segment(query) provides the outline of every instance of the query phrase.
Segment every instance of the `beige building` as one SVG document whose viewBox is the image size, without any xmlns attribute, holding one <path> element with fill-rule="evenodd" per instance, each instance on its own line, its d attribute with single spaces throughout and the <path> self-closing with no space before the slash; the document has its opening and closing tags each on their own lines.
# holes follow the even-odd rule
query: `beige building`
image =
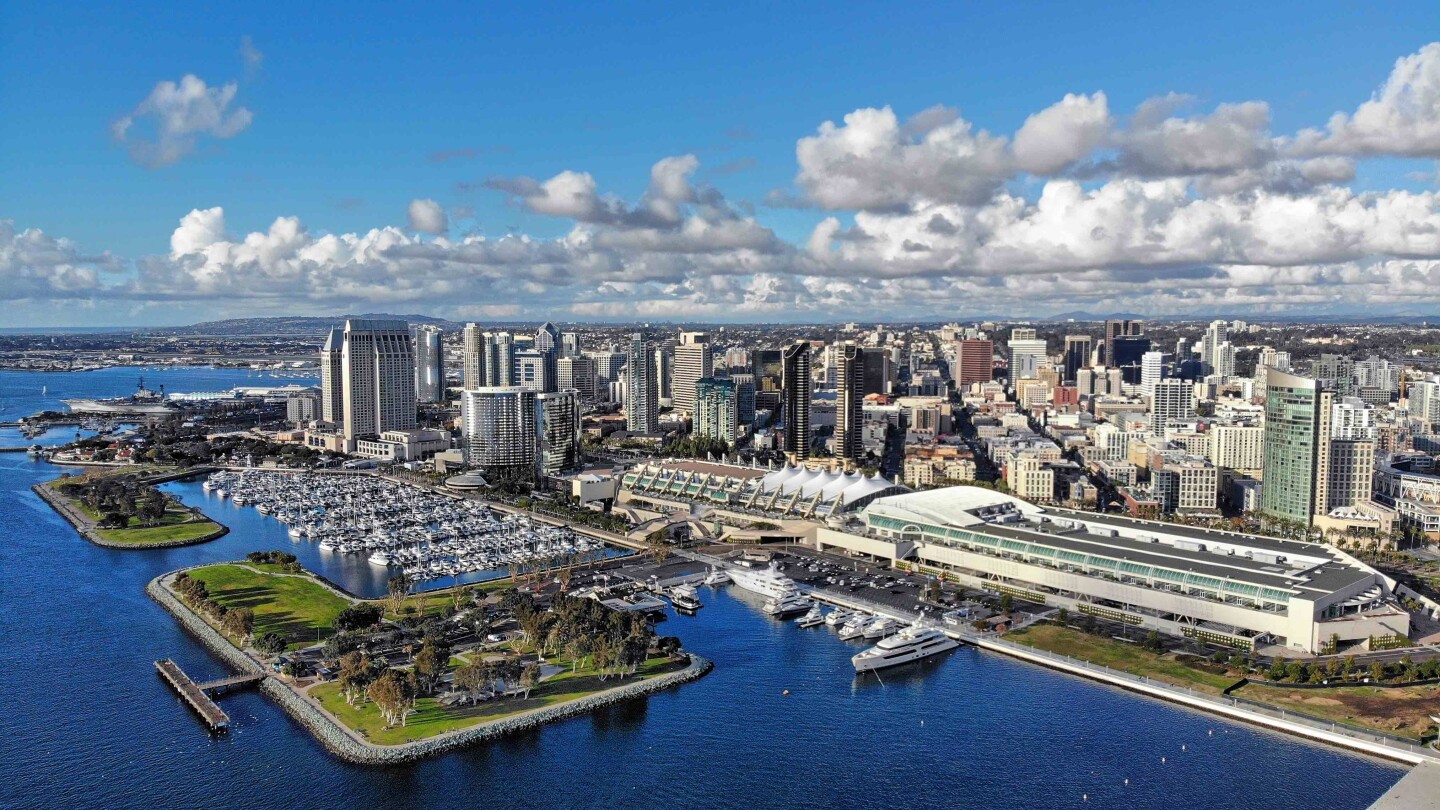
<svg viewBox="0 0 1440 810">
<path fill-rule="evenodd" d="M 1215 466 L 1245 472 L 1254 472 L 1262 469 L 1264 454 L 1264 428 L 1260 426 L 1216 425 L 1209 432 L 1210 441 L 1208 450 L 1205 454 Z"/>
</svg>

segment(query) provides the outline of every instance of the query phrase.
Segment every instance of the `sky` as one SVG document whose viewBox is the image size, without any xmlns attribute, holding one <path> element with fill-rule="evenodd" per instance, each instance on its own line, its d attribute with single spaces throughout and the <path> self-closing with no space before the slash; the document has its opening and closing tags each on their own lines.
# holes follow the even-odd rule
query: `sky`
<svg viewBox="0 0 1440 810">
<path fill-rule="evenodd" d="M 227 8 L 135 2 L 85 9 L 76 4 L 0 4 L 0 326 L 168 325 L 231 317 L 387 312 L 476 320 L 802 322 L 1037 317 L 1073 312 L 1243 316 L 1440 314 L 1440 7 L 1433 3 L 1349 4 L 1015 4 L 682 4 L 346 5 L 246 3 Z"/>
</svg>

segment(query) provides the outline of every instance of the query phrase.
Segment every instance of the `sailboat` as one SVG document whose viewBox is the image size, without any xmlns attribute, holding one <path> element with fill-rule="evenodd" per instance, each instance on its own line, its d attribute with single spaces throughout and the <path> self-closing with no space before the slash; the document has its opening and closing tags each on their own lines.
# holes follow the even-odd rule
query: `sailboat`
<svg viewBox="0 0 1440 810">
<path fill-rule="evenodd" d="M 48 393 L 48 386 L 42 386 L 42 395 L 47 395 Z"/>
</svg>

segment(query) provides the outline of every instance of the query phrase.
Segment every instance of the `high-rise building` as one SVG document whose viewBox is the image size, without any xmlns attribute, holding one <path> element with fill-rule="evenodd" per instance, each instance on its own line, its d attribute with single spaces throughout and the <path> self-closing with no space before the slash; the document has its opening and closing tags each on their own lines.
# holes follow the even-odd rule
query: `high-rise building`
<svg viewBox="0 0 1440 810">
<path fill-rule="evenodd" d="M 888 351 L 883 347 L 863 347 L 865 374 L 863 389 L 864 394 L 890 394 L 895 377 L 895 368 Z"/>
<path fill-rule="evenodd" d="M 1130 385 L 1142 385 L 1144 357 L 1151 351 L 1151 340 L 1143 335 L 1118 335 L 1106 344 L 1106 355 L 1109 359 L 1108 366 L 1120 370 L 1124 383 Z"/>
<path fill-rule="evenodd" d="M 532 350 L 524 350 L 515 353 L 515 384 L 523 388 L 540 393 L 549 393 L 556 391 L 555 364 L 553 355 L 550 351 Z"/>
<path fill-rule="evenodd" d="M 1036 338 L 1036 330 L 1026 328 L 1018 328 L 1012 330 L 1008 346 L 1009 379 L 1012 386 L 1021 379 L 1037 379 L 1039 370 L 1047 357 L 1047 348 L 1045 340 Z"/>
<path fill-rule="evenodd" d="M 486 364 L 485 385 L 489 387 L 508 387 L 516 385 L 515 368 L 515 347 L 513 335 L 507 332 L 486 333 L 486 349 L 485 360 Z"/>
<path fill-rule="evenodd" d="M 807 342 L 798 341 L 782 349 L 782 382 L 781 405 L 785 427 L 782 449 L 797 458 L 808 458 L 810 453 L 810 426 L 812 385 L 810 347 Z"/>
<path fill-rule="evenodd" d="M 1234 470 L 1255 471 L 1262 469 L 1264 461 L 1264 427 L 1256 425 L 1214 425 L 1208 433 L 1209 445 L 1207 456 L 1216 467 Z"/>
<path fill-rule="evenodd" d="M 639 332 L 632 334 L 627 353 L 627 380 L 624 406 L 627 420 L 627 428 L 631 433 L 654 434 L 659 432 L 659 390 L 656 377 L 655 351 L 652 344 L 646 341 L 643 334 Z"/>
<path fill-rule="evenodd" d="M 694 435 L 701 437 L 719 439 L 733 444 L 739 436 L 739 415 L 737 387 L 733 379 L 718 379 L 707 377 L 697 381 L 695 388 Z"/>
<path fill-rule="evenodd" d="M 487 356 L 486 351 L 487 343 L 494 344 L 478 325 L 472 322 L 464 327 L 462 335 L 462 389 L 470 389 L 482 387 L 488 384 L 487 371 Z"/>
<path fill-rule="evenodd" d="M 1203 365 L 1203 372 L 1207 374 L 1216 373 L 1216 369 L 1219 364 L 1219 358 L 1220 346 L 1228 342 L 1229 324 L 1222 320 L 1215 320 L 1210 324 L 1201 340 L 1200 358 Z"/>
<path fill-rule="evenodd" d="M 1140 385 L 1144 394 L 1153 397 L 1154 385 L 1168 375 L 1168 371 L 1172 358 L 1169 354 L 1157 351 L 1149 351 L 1142 356 Z"/>
<path fill-rule="evenodd" d="M 560 351 L 560 358 L 581 356 L 582 354 L 580 338 L 579 333 L 571 331 L 561 332 Z"/>
<path fill-rule="evenodd" d="M 993 365 L 994 345 L 992 340 L 968 339 L 956 342 L 956 369 L 953 375 L 959 387 L 966 388 L 975 383 L 989 382 L 993 377 Z"/>
<path fill-rule="evenodd" d="M 1333 403 L 1331 408 L 1332 436 L 1333 440 L 1373 440 L 1377 438 L 1377 430 L 1375 422 L 1375 407 L 1355 397 L 1345 397 L 1341 401 Z"/>
<path fill-rule="evenodd" d="M 846 341 L 838 345 L 836 356 L 836 422 L 834 436 L 834 455 L 841 459 L 858 460 L 863 454 L 862 434 L 865 364 L 867 355 L 852 341 Z"/>
<path fill-rule="evenodd" d="M 533 349 L 539 351 L 545 351 L 558 354 L 562 349 L 562 343 L 561 332 L 555 324 L 547 321 L 537 330 L 534 341 Z"/>
<path fill-rule="evenodd" d="M 1347 396 L 1352 393 L 1354 378 L 1354 363 L 1350 358 L 1333 354 L 1322 354 L 1313 361 L 1311 376 L 1321 383 L 1322 387 L 1340 396 Z"/>
<path fill-rule="evenodd" d="M 377 436 L 387 431 L 412 429 L 416 426 L 415 361 L 408 323 L 401 321 L 352 319 L 346 321 L 343 333 L 341 368 L 343 399 L 342 433 L 347 443 L 363 437 Z"/>
<path fill-rule="evenodd" d="M 674 368 L 672 392 L 673 407 L 678 411 L 693 413 L 695 406 L 695 387 L 699 380 L 713 376 L 713 361 L 709 334 L 704 332 L 682 332 L 674 353 Z"/>
<path fill-rule="evenodd" d="M 340 425 L 344 419 L 344 370 L 343 360 L 344 332 L 343 328 L 337 327 L 330 330 L 321 351 L 321 384 L 322 394 L 320 420 L 335 426 Z"/>
<path fill-rule="evenodd" d="M 1173 420 L 1183 420 L 1191 418 L 1195 415 L 1195 393 L 1193 384 L 1177 378 L 1165 378 L 1156 382 L 1152 396 L 1151 407 L 1151 431 L 1158 436 L 1163 436 L 1167 424 Z"/>
<path fill-rule="evenodd" d="M 673 407 L 674 399 L 674 388 L 673 357 L 665 347 L 655 347 L 652 354 L 653 366 L 653 374 L 661 406 Z"/>
<path fill-rule="evenodd" d="M 535 446 L 534 457 L 537 477 L 553 476 L 579 467 L 582 461 L 581 416 L 578 392 L 573 389 L 539 394 L 534 397 Z"/>
<path fill-rule="evenodd" d="M 1415 381 L 1409 384 L 1408 391 L 1408 413 L 1411 419 L 1421 422 L 1428 427 L 1440 423 L 1440 378 Z"/>
<path fill-rule="evenodd" d="M 1089 367 L 1093 344 L 1090 335 L 1066 335 L 1065 340 L 1063 381 L 1067 383 L 1074 382 L 1078 371 L 1082 368 Z"/>
<path fill-rule="evenodd" d="M 1261 495 L 1262 511 L 1273 517 L 1288 519 L 1309 525 L 1312 517 L 1328 499 L 1328 466 L 1330 393 L 1324 391 L 1316 380 L 1270 368 L 1267 372 L 1264 451 L 1264 484 Z M 1322 468 L 1326 479 L 1323 486 L 1319 486 Z M 1319 490 L 1325 490 L 1327 495 L 1319 496 Z"/>
<path fill-rule="evenodd" d="M 753 374 L 747 373 L 743 374 L 733 374 L 730 378 L 736 387 L 736 400 L 737 420 L 741 426 L 748 428 L 754 425 L 756 418 L 757 401 Z"/>
<path fill-rule="evenodd" d="M 570 355 L 557 360 L 557 385 L 559 390 L 573 389 L 577 391 L 582 402 L 588 402 L 596 400 L 597 384 L 596 365 L 594 359 L 585 355 Z"/>
<path fill-rule="evenodd" d="M 529 476 L 535 465 L 537 393 L 515 386 L 500 387 L 482 387 L 461 392 L 462 420 L 466 442 L 466 457 L 469 464 L 491 472 L 505 470 Z"/>
<path fill-rule="evenodd" d="M 437 327 L 429 325 L 418 325 L 411 328 L 411 335 L 415 358 L 415 385 L 417 402 L 426 403 L 444 402 L 446 389 L 443 341 L 443 331 Z"/>
<path fill-rule="evenodd" d="M 1143 322 L 1138 320 L 1112 320 L 1105 321 L 1105 330 L 1104 341 L 1100 348 L 1099 364 L 1116 367 L 1124 368 L 1125 364 L 1120 362 L 1116 359 L 1114 349 L 1117 338 L 1140 336 L 1144 331 Z"/>
</svg>

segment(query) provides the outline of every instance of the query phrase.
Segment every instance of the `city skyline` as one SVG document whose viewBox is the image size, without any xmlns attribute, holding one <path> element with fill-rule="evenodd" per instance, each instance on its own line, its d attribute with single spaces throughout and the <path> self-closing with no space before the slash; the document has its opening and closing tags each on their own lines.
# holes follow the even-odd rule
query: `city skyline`
<svg viewBox="0 0 1440 810">
<path fill-rule="evenodd" d="M 885 66 L 814 50 L 785 66 L 734 63 L 776 54 L 771 37 L 750 38 L 738 53 L 717 43 L 735 21 L 694 10 L 614 37 L 654 42 L 703 21 L 713 33 L 677 59 L 672 44 L 595 71 L 595 43 L 548 14 L 508 19 L 500 12 L 435 36 L 425 55 L 362 23 L 316 53 L 254 12 L 130 33 L 100 49 L 120 66 L 83 59 L 70 72 L 57 70 L 43 10 L 8 10 L 3 65 L 45 75 L 34 87 L 5 87 L 0 102 L 33 111 L 30 126 L 5 131 L 0 196 L 0 277 L 15 325 L 178 324 L 213 318 L 379 310 L 424 311 L 455 320 L 777 322 L 1139 312 L 1150 318 L 1220 310 L 1236 316 L 1428 314 L 1440 307 L 1440 245 L 1434 162 L 1440 155 L 1440 44 L 1422 37 L 1424 9 L 1417 5 L 1353 26 L 1345 9 L 1299 16 L 1277 9 L 1226 11 L 1191 27 L 1185 41 L 1141 42 L 1174 12 L 1141 9 L 1100 18 L 1060 7 L 1031 21 L 979 9 L 890 15 L 878 32 L 859 13 L 824 24 L 836 37 L 862 30 L 893 53 Z M 575 44 L 523 89 L 495 85 L 497 62 L 545 36 Z M 370 92 L 383 109 L 307 110 L 304 91 Z M 829 79 L 813 99 L 787 106 L 763 90 L 817 71 Z M 374 72 L 382 65 L 437 68 L 452 70 L 402 94 Z M 1093 60 L 1081 35 L 1101 27 L 1135 34 L 1133 48 Z M 682 91 L 695 100 L 681 116 L 657 115 L 652 94 Z M 1024 69 L 996 69 L 1006 44 L 1028 51 Z M 404 124 L 384 126 L 398 114 L 428 132 L 410 137 Z M 713 75 L 721 60 L 734 74 L 728 84 Z M 594 81 L 606 91 L 574 98 Z M 1283 22 L 1290 37 L 1266 39 Z"/>
</svg>

